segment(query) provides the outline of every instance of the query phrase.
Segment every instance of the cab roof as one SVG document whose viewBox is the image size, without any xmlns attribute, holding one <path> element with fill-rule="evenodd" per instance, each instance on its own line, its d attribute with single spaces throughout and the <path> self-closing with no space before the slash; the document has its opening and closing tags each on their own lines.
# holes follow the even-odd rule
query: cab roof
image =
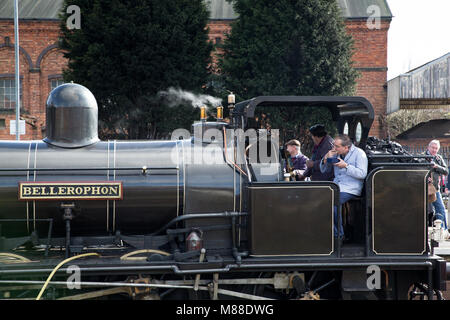
<svg viewBox="0 0 450 320">
<path fill-rule="evenodd" d="M 233 112 L 233 117 L 242 117 L 246 120 L 255 116 L 255 111 L 258 106 L 283 107 L 323 107 L 328 108 L 332 115 L 333 120 L 336 121 L 339 133 L 343 133 L 345 124 L 348 124 L 348 134 L 353 140 L 356 135 L 356 128 L 360 122 L 361 128 L 361 137 L 359 145 L 365 144 L 367 137 L 375 116 L 374 110 L 372 105 L 366 98 L 357 96 L 259 96 L 248 100 L 237 103 Z"/>
</svg>

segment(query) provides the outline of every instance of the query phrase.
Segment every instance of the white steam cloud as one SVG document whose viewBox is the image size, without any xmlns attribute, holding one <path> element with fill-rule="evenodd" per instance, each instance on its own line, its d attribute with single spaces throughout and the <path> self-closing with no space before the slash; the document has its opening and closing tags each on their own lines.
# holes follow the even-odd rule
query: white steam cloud
<svg viewBox="0 0 450 320">
<path fill-rule="evenodd" d="M 209 95 L 199 94 L 198 95 L 181 89 L 176 89 L 171 87 L 166 91 L 160 91 L 158 94 L 159 97 L 163 97 L 169 107 L 172 107 L 188 102 L 194 107 L 199 107 L 203 105 L 214 107 L 220 106 L 222 103 L 222 99 L 214 97 Z"/>
</svg>

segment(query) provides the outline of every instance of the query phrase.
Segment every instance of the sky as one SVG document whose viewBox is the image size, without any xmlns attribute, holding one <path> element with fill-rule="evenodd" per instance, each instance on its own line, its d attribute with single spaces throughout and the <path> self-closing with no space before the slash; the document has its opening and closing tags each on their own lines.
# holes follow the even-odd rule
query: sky
<svg viewBox="0 0 450 320">
<path fill-rule="evenodd" d="M 387 0 L 393 16 L 388 33 L 388 80 L 446 54 L 450 52 L 450 0 Z"/>
</svg>

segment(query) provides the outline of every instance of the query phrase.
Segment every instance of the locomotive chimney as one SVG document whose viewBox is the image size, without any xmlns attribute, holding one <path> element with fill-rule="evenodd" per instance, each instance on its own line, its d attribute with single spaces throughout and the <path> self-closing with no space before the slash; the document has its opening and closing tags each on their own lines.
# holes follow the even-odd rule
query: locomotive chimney
<svg viewBox="0 0 450 320">
<path fill-rule="evenodd" d="M 98 134 L 98 109 L 96 100 L 92 93 L 86 88 L 78 84 L 71 83 L 67 83 L 57 87 L 51 91 L 48 97 L 46 105 L 46 137 L 42 140 L 49 144 L 65 148 L 76 148 L 90 145 L 99 141 Z"/>
</svg>

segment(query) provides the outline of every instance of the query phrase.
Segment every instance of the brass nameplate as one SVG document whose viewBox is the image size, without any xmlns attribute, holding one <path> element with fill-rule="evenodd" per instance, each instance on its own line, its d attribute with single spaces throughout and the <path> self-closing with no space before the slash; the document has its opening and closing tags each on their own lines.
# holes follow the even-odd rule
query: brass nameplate
<svg viewBox="0 0 450 320">
<path fill-rule="evenodd" d="M 112 181 L 84 182 L 19 182 L 19 200 L 123 200 L 123 193 L 122 182 Z"/>
</svg>

